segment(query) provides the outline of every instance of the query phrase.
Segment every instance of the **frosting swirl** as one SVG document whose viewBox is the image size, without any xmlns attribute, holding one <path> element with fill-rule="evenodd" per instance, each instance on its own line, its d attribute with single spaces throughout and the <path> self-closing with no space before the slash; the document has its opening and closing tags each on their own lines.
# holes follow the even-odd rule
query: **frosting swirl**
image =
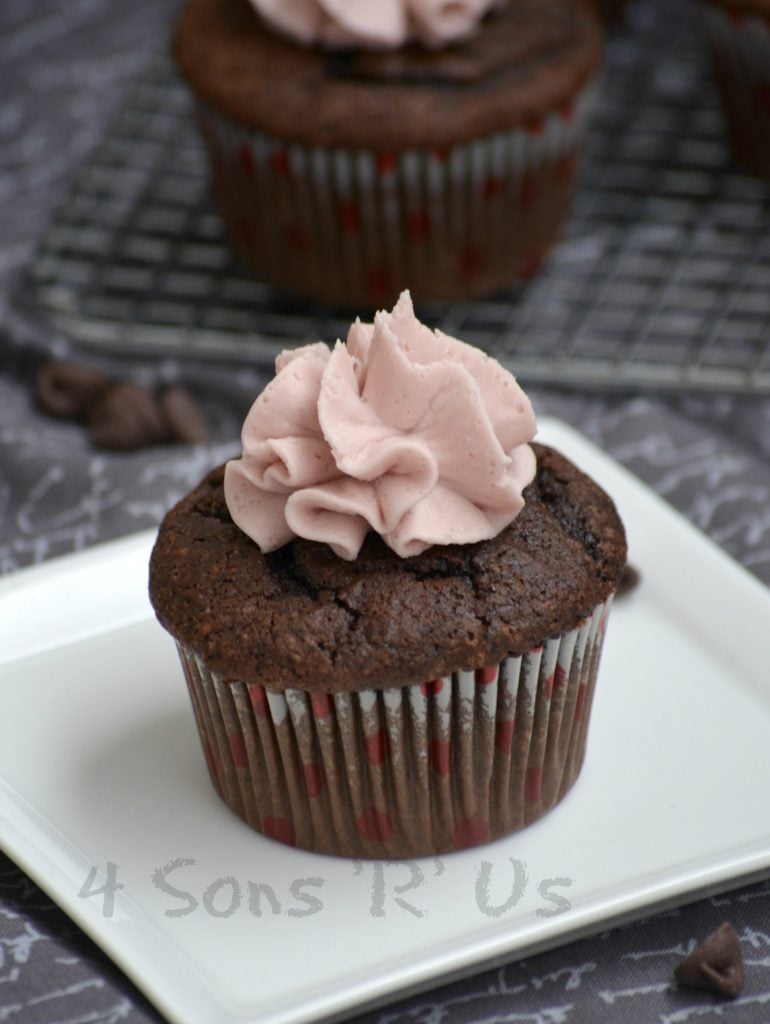
<svg viewBox="0 0 770 1024">
<path fill-rule="evenodd" d="M 536 460 L 529 443 L 535 435 L 535 418 L 530 402 L 511 374 L 482 351 L 423 325 L 415 316 L 408 291 L 403 293 L 391 313 L 377 312 L 373 324 L 353 323 L 344 344 L 339 340 L 333 350 L 320 342 L 282 353 L 276 360 L 276 375 L 258 397 L 246 417 L 242 433 L 242 456 L 226 464 L 225 496 L 233 521 L 266 552 L 280 548 L 296 536 L 327 543 L 342 559 L 355 559 L 368 531 L 373 528 L 400 557 L 414 556 L 433 544 L 464 544 L 491 538 L 509 524 L 523 507 L 522 489 L 535 477 Z"/>
<path fill-rule="evenodd" d="M 472 35 L 481 19 L 494 7 L 500 6 L 502 0 L 250 0 L 259 15 L 273 28 L 302 44 L 335 47 L 358 47 L 378 49 L 396 48 L 415 40 L 433 49 L 465 39 Z"/>
</svg>

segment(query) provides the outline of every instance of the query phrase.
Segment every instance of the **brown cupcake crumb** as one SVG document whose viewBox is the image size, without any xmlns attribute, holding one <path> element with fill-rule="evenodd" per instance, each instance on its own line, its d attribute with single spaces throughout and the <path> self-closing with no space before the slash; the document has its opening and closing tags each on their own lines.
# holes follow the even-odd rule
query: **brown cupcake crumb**
<svg viewBox="0 0 770 1024">
<path fill-rule="evenodd" d="M 726 922 L 705 938 L 675 969 L 675 975 L 678 982 L 689 987 L 710 990 L 726 996 L 735 997 L 741 992 L 744 982 L 744 969 L 739 937 L 731 923 Z"/>
<path fill-rule="evenodd" d="M 632 565 L 627 563 L 623 571 L 617 590 L 617 596 L 622 597 L 627 595 L 633 591 L 639 585 L 641 577 L 639 571 Z"/>
</svg>

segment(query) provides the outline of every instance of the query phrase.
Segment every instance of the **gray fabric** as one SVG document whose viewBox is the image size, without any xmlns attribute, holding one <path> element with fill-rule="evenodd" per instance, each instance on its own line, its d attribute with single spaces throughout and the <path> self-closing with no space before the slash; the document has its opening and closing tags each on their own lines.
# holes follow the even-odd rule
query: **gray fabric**
<svg viewBox="0 0 770 1024">
<path fill-rule="evenodd" d="M 163 447 L 122 456 L 92 450 L 81 429 L 42 417 L 32 401 L 31 382 L 43 351 L 64 351 L 63 339 L 42 336 L 14 307 L 10 297 L 15 274 L 25 264 L 74 171 L 86 157 L 152 50 L 165 45 L 175 4 L 167 0 L 74 0 L 66 5 L 47 0 L 5 0 L 0 7 L 0 515 L 0 571 L 5 573 L 158 523 L 165 509 L 200 477 L 204 470 L 236 449 L 239 421 L 263 380 L 258 372 L 196 376 L 174 364 L 130 366 L 139 380 L 184 380 L 200 394 L 213 426 L 213 441 L 200 447 Z M 764 882 L 719 898 L 708 899 L 434 991 L 360 1018 L 369 1022 L 461 1022 L 524 1021 L 542 1024 L 612 1021 L 715 1021 L 757 1022 L 768 1020 L 770 997 L 767 920 L 770 913 L 770 884 Z M 770 399 L 722 396 L 676 397 L 583 395 L 540 388 L 533 395 L 537 411 L 559 416 L 578 427 L 650 485 L 766 584 L 770 581 Z M 8 859 L 0 855 L 0 1021 L 28 1024 L 159 1020 L 158 1014 L 123 976 Z M 711 996 L 675 990 L 670 971 L 689 945 L 729 917 L 740 934 L 748 966 L 745 996 L 728 1010 Z"/>
</svg>

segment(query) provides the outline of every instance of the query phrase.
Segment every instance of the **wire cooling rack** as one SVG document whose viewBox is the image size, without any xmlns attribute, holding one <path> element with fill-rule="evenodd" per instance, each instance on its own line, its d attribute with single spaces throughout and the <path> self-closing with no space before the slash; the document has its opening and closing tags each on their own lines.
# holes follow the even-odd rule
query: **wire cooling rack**
<svg viewBox="0 0 770 1024">
<path fill-rule="evenodd" d="M 432 304 L 417 310 L 423 319 L 496 355 L 526 381 L 581 387 L 664 388 L 770 392 L 770 185 L 740 173 L 727 154 L 724 126 L 699 26 L 689 5 L 663 0 L 640 0 L 628 8 L 625 24 L 610 34 L 600 104 L 587 141 L 576 202 L 564 238 L 538 275 L 526 284 L 484 301 Z M 75 182 L 22 282 L 21 298 L 26 308 L 67 334 L 76 347 L 99 352 L 270 363 L 279 349 L 305 341 L 343 337 L 349 320 L 332 311 L 287 300 L 247 275 L 231 258 L 220 220 L 209 205 L 205 159 L 194 128 L 188 95 L 166 58 L 150 68 Z"/>
</svg>

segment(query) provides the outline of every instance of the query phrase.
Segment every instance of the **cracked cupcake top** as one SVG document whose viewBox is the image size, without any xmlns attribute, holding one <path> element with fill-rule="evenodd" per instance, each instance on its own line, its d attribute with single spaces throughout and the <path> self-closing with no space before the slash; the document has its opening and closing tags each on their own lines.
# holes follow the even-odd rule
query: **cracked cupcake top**
<svg viewBox="0 0 770 1024">
<path fill-rule="evenodd" d="M 259 683 L 273 690 L 299 685 L 321 691 L 346 691 L 427 681 L 460 669 L 476 669 L 529 649 L 547 637 L 572 629 L 616 588 L 626 560 L 625 534 L 612 501 L 595 483 L 554 450 L 534 444 L 538 471 L 524 492 L 525 506 L 509 527 L 491 539 L 468 545 L 435 545 L 412 558 L 401 559 L 374 534 L 369 532 L 355 561 L 341 560 L 327 545 L 298 538 L 267 555 L 233 523 L 224 498 L 224 467 L 213 471 L 165 517 L 151 558 L 150 597 L 161 625 L 227 680 Z"/>
</svg>

